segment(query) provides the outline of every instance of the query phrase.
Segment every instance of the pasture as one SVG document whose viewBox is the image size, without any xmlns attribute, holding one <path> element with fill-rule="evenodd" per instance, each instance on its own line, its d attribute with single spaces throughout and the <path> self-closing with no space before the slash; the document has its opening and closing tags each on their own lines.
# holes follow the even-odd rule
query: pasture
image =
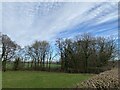
<svg viewBox="0 0 120 90">
<path fill-rule="evenodd" d="M 89 78 L 93 76 L 93 74 L 74 74 L 62 73 L 50 72 L 34 71 L 5 71 L 7 72 L 3 72 L 2 75 L 2 87 L 5 88 L 71 88 L 76 86 L 76 84 L 88 79 Z"/>
</svg>

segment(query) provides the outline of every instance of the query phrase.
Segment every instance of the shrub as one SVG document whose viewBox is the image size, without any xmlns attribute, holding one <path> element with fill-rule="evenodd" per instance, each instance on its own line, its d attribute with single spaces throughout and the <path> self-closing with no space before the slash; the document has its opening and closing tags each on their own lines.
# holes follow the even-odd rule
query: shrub
<svg viewBox="0 0 120 90">
<path fill-rule="evenodd" d="M 100 90 L 107 90 L 113 88 L 120 89 L 120 87 L 118 75 L 118 69 L 111 69 L 113 70 L 106 71 L 95 76 L 94 76 L 86 81 L 83 82 L 76 87 L 80 88 L 78 87 L 83 88 L 96 88 Z"/>
<path fill-rule="evenodd" d="M 88 67 L 87 73 L 93 73 L 98 74 L 105 71 L 112 69 L 107 67 L 107 66 L 103 67 Z"/>
</svg>

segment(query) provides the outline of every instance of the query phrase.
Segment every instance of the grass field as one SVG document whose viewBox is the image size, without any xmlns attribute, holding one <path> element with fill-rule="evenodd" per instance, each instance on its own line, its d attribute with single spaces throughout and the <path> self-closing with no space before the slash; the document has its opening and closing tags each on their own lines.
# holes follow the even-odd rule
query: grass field
<svg viewBox="0 0 120 90">
<path fill-rule="evenodd" d="M 1 90 L 2 84 L 2 71 L 0 71 L 0 90 Z"/>
<path fill-rule="evenodd" d="M 49 72 L 33 71 L 5 71 L 7 72 L 3 72 L 2 75 L 2 84 L 3 88 L 68 88 L 73 87 L 77 84 L 75 83 L 80 83 L 80 82 L 85 80 L 91 77 L 92 76 L 94 75 L 86 74 L 75 74 L 61 73 Z"/>
</svg>

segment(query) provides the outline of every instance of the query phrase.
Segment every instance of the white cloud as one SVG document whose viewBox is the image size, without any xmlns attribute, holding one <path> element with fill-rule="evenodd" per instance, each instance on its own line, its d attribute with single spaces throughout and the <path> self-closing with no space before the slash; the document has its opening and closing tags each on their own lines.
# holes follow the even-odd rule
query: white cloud
<svg viewBox="0 0 120 90">
<path fill-rule="evenodd" d="M 89 25 L 93 25 L 105 22 L 111 19 L 117 18 L 115 17 L 117 16 L 111 17 L 116 13 L 113 13 L 111 14 L 101 18 L 103 19 L 98 22 L 97 21 L 93 23 L 90 21 L 93 19 L 98 11 L 98 9 L 97 9 L 92 12 L 85 14 L 87 11 L 97 4 L 97 3 L 88 3 L 83 2 L 81 3 L 41 3 L 4 3 L 3 6 L 3 33 L 7 34 L 14 40 L 19 44 L 23 46 L 27 45 L 31 43 L 35 40 L 37 39 L 40 40 L 50 40 L 48 41 L 54 40 L 58 32 L 66 31 L 74 27 L 79 24 L 84 22 L 88 23 L 92 23 Z M 104 7 L 100 10 L 102 10 L 106 7 Z M 99 13 L 97 14 L 98 16 L 99 14 Z M 98 4 L 100 4 L 99 2 Z"/>
</svg>

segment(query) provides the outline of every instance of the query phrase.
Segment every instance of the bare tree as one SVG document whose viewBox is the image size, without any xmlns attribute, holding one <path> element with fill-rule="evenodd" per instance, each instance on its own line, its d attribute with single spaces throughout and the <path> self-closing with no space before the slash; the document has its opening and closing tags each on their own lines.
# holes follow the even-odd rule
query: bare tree
<svg viewBox="0 0 120 90">
<path fill-rule="evenodd" d="M 99 55 L 98 60 L 98 66 L 102 66 L 107 64 L 108 63 L 108 59 L 109 61 L 114 55 L 116 48 L 115 40 L 114 39 L 109 37 L 110 38 L 106 38 L 100 37 L 98 39 L 97 37 L 98 51 L 98 57 Z"/>
<path fill-rule="evenodd" d="M 47 54 L 49 50 L 49 46 L 50 47 L 48 42 L 46 41 L 35 41 L 32 45 L 27 47 L 28 48 L 28 52 L 27 52 L 29 56 L 30 54 L 31 59 L 34 60 L 35 65 L 35 69 L 37 69 L 37 66 L 38 68 L 40 64 L 40 67 L 44 69 L 45 65 L 45 62 Z"/>
<path fill-rule="evenodd" d="M 64 70 L 64 40 L 59 38 L 59 39 L 56 40 L 56 45 L 58 48 L 58 52 L 60 56 L 61 66 L 61 70 Z"/>
<path fill-rule="evenodd" d="M 51 64 L 53 59 L 54 61 L 54 59 L 58 54 L 54 52 L 55 51 L 51 48 L 53 47 L 50 47 L 48 52 L 47 55 L 47 61 L 46 65 L 47 63 L 47 69 L 48 67 L 50 72 L 51 69 Z"/>
<path fill-rule="evenodd" d="M 2 51 L 3 65 L 3 71 L 6 71 L 6 62 L 15 56 L 15 51 L 19 48 L 21 47 L 14 42 L 6 35 L 2 35 Z"/>
</svg>

